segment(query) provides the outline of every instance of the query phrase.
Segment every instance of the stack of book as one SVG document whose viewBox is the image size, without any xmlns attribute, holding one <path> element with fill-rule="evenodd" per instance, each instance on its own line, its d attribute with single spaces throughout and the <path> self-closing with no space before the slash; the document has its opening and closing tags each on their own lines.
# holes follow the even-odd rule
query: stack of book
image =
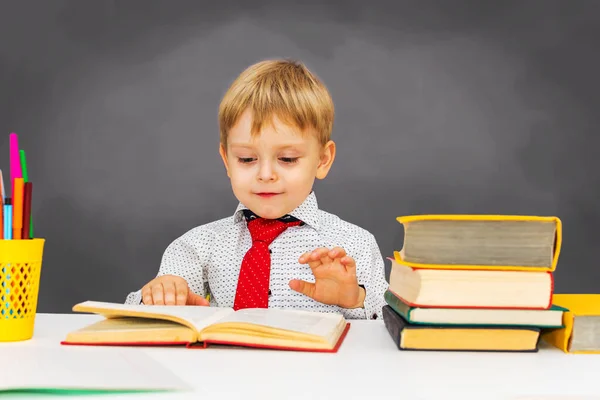
<svg viewBox="0 0 600 400">
<path fill-rule="evenodd" d="M 399 349 L 404 350 L 471 351 L 505 351 L 532 352 L 537 351 L 542 328 L 554 329 L 562 327 L 564 308 L 553 305 L 554 280 L 553 276 L 559 257 L 562 239 L 561 221 L 556 217 L 489 215 L 421 215 L 396 218 L 404 227 L 404 242 L 401 251 L 395 251 L 391 263 L 389 283 L 383 315 L 385 326 Z"/>
</svg>

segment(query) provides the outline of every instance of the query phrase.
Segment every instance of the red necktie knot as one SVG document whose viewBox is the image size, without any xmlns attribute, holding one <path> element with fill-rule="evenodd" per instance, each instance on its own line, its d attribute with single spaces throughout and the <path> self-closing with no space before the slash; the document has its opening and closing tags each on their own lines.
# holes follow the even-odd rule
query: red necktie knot
<svg viewBox="0 0 600 400">
<path fill-rule="evenodd" d="M 299 223 L 292 222 L 288 223 L 278 220 L 272 220 L 260 218 L 255 218 L 248 222 L 248 226 L 252 239 L 253 245 L 258 242 L 261 242 L 270 245 L 289 225 L 296 225 Z"/>
</svg>

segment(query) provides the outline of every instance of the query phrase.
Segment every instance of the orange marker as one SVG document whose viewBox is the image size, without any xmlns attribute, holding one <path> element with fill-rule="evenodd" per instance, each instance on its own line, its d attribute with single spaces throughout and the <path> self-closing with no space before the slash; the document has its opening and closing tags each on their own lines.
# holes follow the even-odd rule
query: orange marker
<svg viewBox="0 0 600 400">
<path fill-rule="evenodd" d="M 23 218 L 23 214 L 24 186 L 24 178 L 15 178 L 14 181 L 13 209 L 13 239 L 22 239 Z"/>
</svg>

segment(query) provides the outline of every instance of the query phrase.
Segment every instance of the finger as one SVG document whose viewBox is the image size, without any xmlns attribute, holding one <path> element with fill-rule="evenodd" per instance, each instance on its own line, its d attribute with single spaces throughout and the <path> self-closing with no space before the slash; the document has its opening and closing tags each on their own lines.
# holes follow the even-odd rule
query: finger
<svg viewBox="0 0 600 400">
<path fill-rule="evenodd" d="M 329 250 L 330 249 L 324 248 L 326 247 L 322 247 L 316 249 L 311 252 L 309 257 L 309 261 L 317 261 L 325 257 Z"/>
<path fill-rule="evenodd" d="M 341 258 L 347 255 L 344 249 L 340 247 L 336 247 L 331 250 L 330 250 L 328 254 L 330 258 L 334 259 L 337 258 Z"/>
<path fill-rule="evenodd" d="M 309 256 L 309 261 L 308 263 L 311 269 L 314 269 L 322 264 L 326 264 L 332 261 L 327 255 L 329 249 L 325 248 L 319 248 L 311 252 Z"/>
<path fill-rule="evenodd" d="M 299 259 L 300 264 L 307 264 L 307 262 L 312 270 L 321 264 L 321 257 L 328 252 L 328 248 L 318 248 L 310 252 L 304 253 Z"/>
<path fill-rule="evenodd" d="M 142 288 L 142 301 L 144 305 L 151 305 L 153 304 L 152 297 L 152 293 L 150 287 L 147 285 Z"/>
<path fill-rule="evenodd" d="M 175 283 L 175 287 L 176 305 L 186 305 L 187 300 L 188 296 L 188 286 L 186 282 L 182 281 L 179 281 Z"/>
<path fill-rule="evenodd" d="M 333 260 L 330 256 L 329 258 L 329 251 L 326 251 L 322 256 L 319 261 L 319 264 L 325 264 L 325 265 L 333 263 L 334 258 Z"/>
<path fill-rule="evenodd" d="M 311 251 L 307 252 L 301 255 L 301 256 L 298 261 L 304 264 L 311 261 L 315 261 L 321 258 L 322 254 L 323 253 L 328 250 L 325 248 L 318 248 Z"/>
<path fill-rule="evenodd" d="M 152 293 L 152 296 L 153 304 L 158 305 L 164 305 L 164 298 L 163 293 L 164 295 L 162 283 L 158 282 L 153 285 L 151 289 Z"/>
<path fill-rule="evenodd" d="M 163 287 L 164 299 L 165 305 L 174 305 L 176 302 L 176 290 L 175 283 L 172 281 L 165 281 L 162 283 Z"/>
<path fill-rule="evenodd" d="M 310 260 L 308 264 L 312 270 L 317 267 L 323 264 L 332 264 L 333 260 L 329 255 L 330 250 L 325 247 L 321 247 L 311 252 L 310 256 Z"/>
<path fill-rule="evenodd" d="M 342 258 L 341 257 L 340 261 L 345 267 L 347 272 L 351 275 L 356 275 L 356 265 L 355 261 L 352 257 L 348 256 L 346 256 Z"/>
<path fill-rule="evenodd" d="M 312 283 L 300 280 L 291 280 L 289 283 L 290 288 L 295 291 L 303 294 L 311 298 L 314 298 L 315 288 L 316 288 L 314 283 Z"/>
<path fill-rule="evenodd" d="M 310 252 L 305 252 L 299 257 L 298 262 L 301 264 L 306 264 L 308 261 L 308 257 L 309 259 Z"/>
<path fill-rule="evenodd" d="M 189 291 L 187 298 L 187 305 L 198 306 L 209 306 L 210 304 L 208 300 L 201 296 Z"/>
</svg>

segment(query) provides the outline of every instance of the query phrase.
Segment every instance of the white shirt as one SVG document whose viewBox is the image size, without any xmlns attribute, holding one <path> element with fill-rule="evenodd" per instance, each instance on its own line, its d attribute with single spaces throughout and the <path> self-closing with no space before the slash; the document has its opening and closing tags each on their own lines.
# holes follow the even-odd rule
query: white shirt
<svg viewBox="0 0 600 400">
<path fill-rule="evenodd" d="M 382 308 L 385 304 L 384 293 L 388 286 L 385 276 L 383 259 L 375 239 L 371 233 L 334 215 L 319 209 L 314 192 L 310 193 L 304 202 L 289 214 L 305 223 L 300 226 L 289 227 L 273 241 L 269 248 L 271 252 L 271 266 L 269 308 L 296 309 L 323 312 L 341 312 L 348 319 L 372 319 L 381 318 Z M 244 213 L 247 208 L 241 202 L 233 215 L 192 229 L 176 239 L 165 250 L 157 276 L 170 274 L 179 276 L 186 280 L 190 289 L 198 295 L 205 296 L 210 293 L 211 306 L 233 307 L 239 272 L 243 257 L 252 244 Z M 332 248 L 337 246 L 342 248 L 355 260 L 358 284 L 364 286 L 366 293 L 364 308 L 350 309 L 320 303 L 289 288 L 289 280 L 298 279 L 315 282 L 310 266 L 298 263 L 298 259 L 304 253 L 322 247 Z M 141 304 L 141 289 L 126 296 L 126 304 Z"/>
</svg>

